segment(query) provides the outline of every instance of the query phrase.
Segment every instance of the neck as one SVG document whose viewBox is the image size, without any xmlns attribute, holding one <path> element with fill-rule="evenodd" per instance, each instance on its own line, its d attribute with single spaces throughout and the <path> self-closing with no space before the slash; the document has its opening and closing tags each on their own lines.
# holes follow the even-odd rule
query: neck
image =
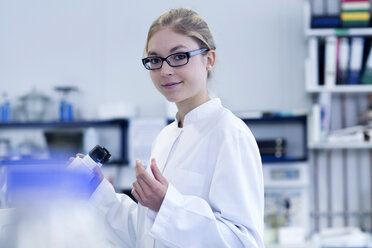
<svg viewBox="0 0 372 248">
<path fill-rule="evenodd" d="M 179 120 L 178 127 L 182 128 L 183 127 L 184 119 L 187 113 L 206 102 L 210 100 L 210 98 L 208 94 L 206 94 L 201 97 L 198 97 L 197 100 L 193 99 L 187 99 L 181 102 L 176 103 L 178 111 L 177 115 Z"/>
</svg>

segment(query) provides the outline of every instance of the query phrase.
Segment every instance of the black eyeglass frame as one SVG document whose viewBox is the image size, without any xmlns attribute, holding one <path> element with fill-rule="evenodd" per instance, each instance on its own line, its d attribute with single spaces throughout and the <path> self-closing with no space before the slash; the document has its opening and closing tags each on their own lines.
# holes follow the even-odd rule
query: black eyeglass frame
<svg viewBox="0 0 372 248">
<path fill-rule="evenodd" d="M 166 61 L 169 66 L 174 67 L 180 67 L 185 65 L 188 64 L 189 60 L 189 58 L 196 55 L 201 54 L 205 52 L 207 52 L 211 49 L 205 48 L 201 48 L 199 49 L 187 52 L 179 52 L 171 54 L 164 58 L 163 58 L 159 56 L 152 56 L 141 59 L 144 66 L 147 70 L 156 70 L 161 69 L 164 61 Z M 179 65 L 171 65 L 171 64 L 168 60 L 168 58 L 175 55 L 180 55 L 178 54 L 182 54 L 186 55 L 187 59 L 186 63 Z M 152 58 L 157 58 L 161 59 L 161 64 L 159 68 L 153 68 L 153 69 L 146 66 L 147 61 Z"/>
</svg>

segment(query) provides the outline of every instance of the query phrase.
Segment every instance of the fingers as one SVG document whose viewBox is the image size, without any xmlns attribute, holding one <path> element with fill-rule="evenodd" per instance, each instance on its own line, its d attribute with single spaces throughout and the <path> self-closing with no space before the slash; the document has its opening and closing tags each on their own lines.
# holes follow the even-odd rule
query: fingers
<svg viewBox="0 0 372 248">
<path fill-rule="evenodd" d="M 133 184 L 133 188 L 131 192 L 131 193 L 135 198 L 137 201 L 143 205 L 144 205 L 144 202 L 141 197 L 140 193 L 137 192 L 142 190 L 140 190 L 140 186 L 136 185 L 135 186 L 135 181 Z"/>
<path fill-rule="evenodd" d="M 85 156 L 84 154 L 78 153 L 77 152 L 76 156 L 82 158 L 86 157 Z"/>
<path fill-rule="evenodd" d="M 144 183 L 148 185 L 146 186 L 151 188 L 155 181 L 147 172 L 143 166 L 140 160 L 136 160 L 136 167 L 135 165 L 136 176 L 137 180 L 141 182 L 141 186 L 145 186 Z"/>
<path fill-rule="evenodd" d="M 153 174 L 155 179 L 161 183 L 163 184 L 167 181 L 166 180 L 163 176 L 156 164 L 156 162 L 154 158 L 151 161 L 151 170 Z"/>
<path fill-rule="evenodd" d="M 71 157 L 70 157 L 66 163 L 66 165 L 70 165 L 75 158 L 77 157 L 82 158 L 86 157 L 85 156 L 84 154 L 78 153 L 77 152 L 76 157 Z"/>
<path fill-rule="evenodd" d="M 165 196 L 168 187 L 168 183 L 166 179 L 162 175 L 160 171 L 156 165 L 155 159 L 152 159 L 151 164 L 151 169 L 153 173 L 155 178 L 152 177 L 145 169 L 140 161 L 136 159 L 136 164 L 135 168 L 137 180 L 133 184 L 132 194 L 138 202 L 144 206 L 149 208 L 155 211 L 159 211 L 161 205 Z"/>
<path fill-rule="evenodd" d="M 133 183 L 133 187 L 135 188 L 137 193 L 144 202 L 145 200 L 149 198 L 152 191 L 152 188 L 154 188 L 154 184 L 155 180 L 151 178 L 151 177 L 146 171 L 139 160 L 136 160 L 136 169 L 135 167 L 136 172 L 136 176 L 137 180 Z"/>
</svg>

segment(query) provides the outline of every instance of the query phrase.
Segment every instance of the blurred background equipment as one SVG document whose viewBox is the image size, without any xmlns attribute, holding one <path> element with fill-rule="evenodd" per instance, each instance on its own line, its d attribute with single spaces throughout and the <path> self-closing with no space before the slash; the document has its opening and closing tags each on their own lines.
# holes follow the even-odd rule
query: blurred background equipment
<svg viewBox="0 0 372 248">
<path fill-rule="evenodd" d="M 20 98 L 21 104 L 21 116 L 22 114 L 24 120 L 32 122 L 41 121 L 45 120 L 45 117 L 46 109 L 50 101 L 50 98 L 43 94 L 39 92 L 34 88 L 33 87 L 32 91 L 26 94 Z"/>
<path fill-rule="evenodd" d="M 9 100 L 6 92 L 4 92 L 2 98 L 3 96 L 2 102 L 0 104 L 0 122 L 6 122 L 11 120 L 11 109 L 10 102 Z"/>
<path fill-rule="evenodd" d="M 47 146 L 49 150 L 50 157 L 57 160 L 65 160 L 70 157 L 74 157 L 76 153 L 83 153 L 83 131 L 64 130 L 60 130 L 56 129 L 57 130 L 48 130 L 44 132 L 45 137 L 47 142 Z"/>
<path fill-rule="evenodd" d="M 263 168 L 265 181 L 265 238 L 266 244 L 273 244 L 278 243 L 282 245 L 298 245 L 303 244 L 310 234 L 310 214 L 308 205 L 309 203 L 309 170 L 307 162 L 298 162 L 294 163 L 284 163 L 280 164 L 274 163 L 265 163 Z"/>
<path fill-rule="evenodd" d="M 18 248 L 61 247 L 67 247 L 71 248 L 85 247 L 108 248 L 112 246 L 109 240 L 109 233 L 106 232 L 102 219 L 96 211 L 87 201 L 92 191 L 89 184 L 89 175 L 78 171 L 67 170 L 65 164 L 51 163 L 47 165 L 30 164 L 26 166 L 22 165 L 15 165 L 7 168 L 6 173 L 6 197 L 0 198 L 6 200 L 4 209 L 0 209 L 0 247 Z M 2 185 L 0 179 L 0 190 Z"/>
<path fill-rule="evenodd" d="M 73 92 L 78 92 L 78 88 L 73 86 L 59 86 L 55 87 L 55 90 L 61 94 L 59 112 L 59 120 L 62 121 L 70 121 L 74 120 L 75 116 L 74 112 L 74 108 L 72 100 L 70 99 Z"/>
<path fill-rule="evenodd" d="M 269 156 L 273 157 L 280 158 L 286 155 L 286 140 L 283 138 L 276 138 L 274 139 L 257 139 L 257 144 L 259 148 L 261 156 Z"/>
</svg>

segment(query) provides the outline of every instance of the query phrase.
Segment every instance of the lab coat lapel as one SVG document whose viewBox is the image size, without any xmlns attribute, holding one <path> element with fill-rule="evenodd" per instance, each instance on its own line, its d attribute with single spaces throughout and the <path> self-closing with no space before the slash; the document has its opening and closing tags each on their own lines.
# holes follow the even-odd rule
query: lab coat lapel
<svg viewBox="0 0 372 248">
<path fill-rule="evenodd" d="M 182 131 L 183 130 L 178 128 L 175 126 L 170 127 L 173 129 L 171 133 L 167 139 L 159 140 L 151 155 L 151 158 L 155 158 L 159 169 L 163 174 L 164 172 L 164 168 L 166 163 L 167 163 L 170 153 L 175 142 L 179 136 Z"/>
</svg>

